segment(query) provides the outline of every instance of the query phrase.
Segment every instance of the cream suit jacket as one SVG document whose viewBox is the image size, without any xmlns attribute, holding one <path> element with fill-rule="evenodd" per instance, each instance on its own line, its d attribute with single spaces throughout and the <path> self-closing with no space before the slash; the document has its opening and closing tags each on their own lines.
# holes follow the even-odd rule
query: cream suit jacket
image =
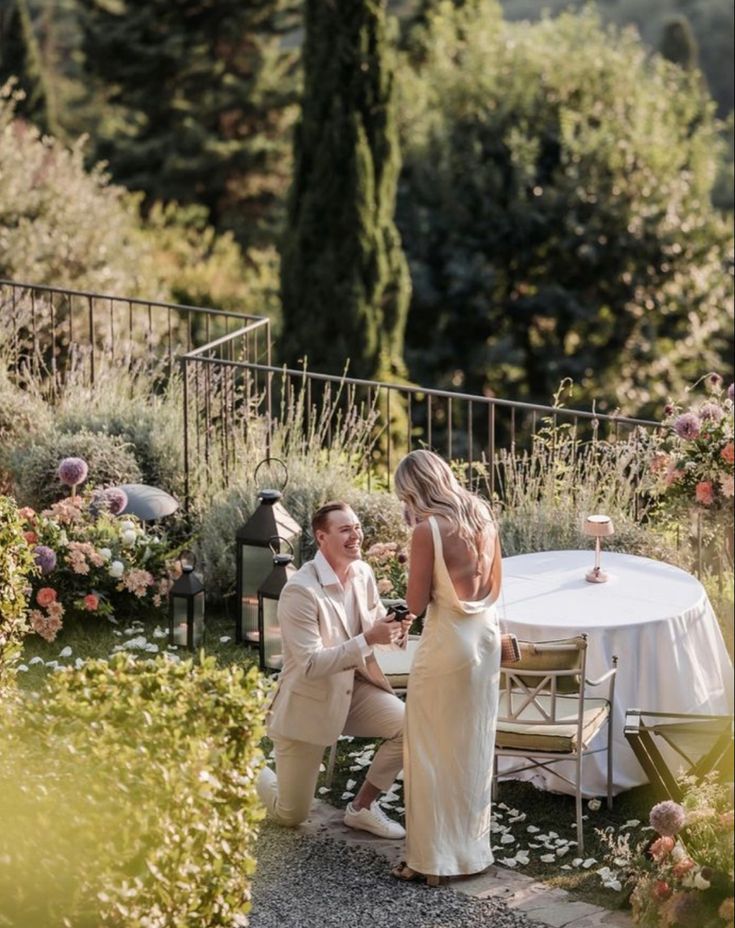
<svg viewBox="0 0 735 928">
<path fill-rule="evenodd" d="M 268 714 L 268 734 L 326 746 L 334 743 L 343 731 L 350 707 L 355 673 L 359 673 L 380 688 L 392 693 L 391 687 L 372 653 L 363 659 L 359 641 L 351 637 L 344 608 L 322 585 L 313 562 L 309 561 L 296 572 L 283 589 L 279 600 L 278 617 L 282 635 L 283 667 Z M 380 599 L 372 569 L 362 561 L 356 561 L 353 570 L 354 591 L 363 633 L 387 613 Z"/>
</svg>

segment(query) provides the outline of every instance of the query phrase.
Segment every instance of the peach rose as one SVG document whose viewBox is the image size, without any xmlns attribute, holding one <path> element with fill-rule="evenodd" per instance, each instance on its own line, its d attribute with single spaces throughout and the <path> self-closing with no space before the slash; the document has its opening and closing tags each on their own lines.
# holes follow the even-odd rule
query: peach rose
<svg viewBox="0 0 735 928">
<path fill-rule="evenodd" d="M 686 856 L 675 865 L 672 871 L 674 876 L 678 879 L 683 878 L 695 865 L 693 860 Z"/>
<path fill-rule="evenodd" d="M 662 836 L 653 843 L 650 848 L 650 854 L 655 860 L 660 861 L 671 853 L 675 845 L 674 837 L 668 836 Z"/>
<path fill-rule="evenodd" d="M 36 544 L 38 540 L 38 537 L 36 533 L 32 531 L 24 531 L 23 535 L 28 545 L 32 545 Z"/>
<path fill-rule="evenodd" d="M 52 588 L 44 587 L 39 589 L 36 595 L 36 603 L 44 609 L 56 601 L 57 597 L 57 592 Z"/>
<path fill-rule="evenodd" d="M 671 894 L 671 889 L 668 883 L 662 880 L 657 880 L 654 884 L 652 891 L 652 895 L 659 900 L 667 900 Z"/>
<path fill-rule="evenodd" d="M 714 500 L 713 484 L 709 481 L 701 481 L 696 485 L 695 492 L 696 501 L 703 505 L 708 506 L 712 504 Z"/>
<path fill-rule="evenodd" d="M 95 593 L 90 593 L 85 596 L 83 601 L 84 603 L 84 608 L 88 611 L 96 611 L 98 607 L 99 603 L 99 598 Z"/>
<path fill-rule="evenodd" d="M 731 441 L 720 451 L 721 458 L 727 463 L 732 465 L 735 461 L 735 444 Z"/>
</svg>

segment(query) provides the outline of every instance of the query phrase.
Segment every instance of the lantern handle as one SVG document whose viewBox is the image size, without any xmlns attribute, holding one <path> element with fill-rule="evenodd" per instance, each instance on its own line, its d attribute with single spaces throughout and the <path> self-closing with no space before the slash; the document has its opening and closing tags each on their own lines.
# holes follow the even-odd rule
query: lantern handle
<svg viewBox="0 0 735 928">
<path fill-rule="evenodd" d="M 292 544 L 289 540 L 278 535 L 272 535 L 268 541 L 268 547 L 270 548 L 274 555 L 280 554 L 280 550 L 281 542 L 285 542 L 288 546 L 290 550 L 290 554 L 294 556 L 294 549 Z M 274 547 L 273 542 L 277 542 L 277 547 Z"/>
<path fill-rule="evenodd" d="M 263 465 L 275 463 L 280 464 L 284 472 L 284 477 L 283 482 L 280 487 L 280 490 L 283 491 L 288 483 L 288 470 L 285 463 L 281 458 L 269 457 L 259 462 L 255 468 L 253 477 L 257 484 L 257 476 L 258 472 Z"/>
</svg>

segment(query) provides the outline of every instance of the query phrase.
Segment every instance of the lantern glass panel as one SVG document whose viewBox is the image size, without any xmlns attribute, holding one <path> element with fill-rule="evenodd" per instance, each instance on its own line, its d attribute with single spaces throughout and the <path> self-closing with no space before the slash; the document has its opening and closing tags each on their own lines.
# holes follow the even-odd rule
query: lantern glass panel
<svg viewBox="0 0 735 928">
<path fill-rule="evenodd" d="M 282 642 L 281 631 L 277 616 L 278 600 L 263 595 L 263 659 L 264 669 L 277 671 L 281 669 L 283 664 Z"/>
<path fill-rule="evenodd" d="M 172 634 L 173 644 L 180 646 L 187 646 L 188 614 L 188 598 L 178 595 L 172 595 L 172 602 L 173 613 L 172 620 Z"/>
<path fill-rule="evenodd" d="M 199 647 L 203 641 L 204 629 L 204 621 L 205 595 L 203 590 L 194 595 L 193 601 L 193 647 Z"/>
<path fill-rule="evenodd" d="M 258 624 L 258 588 L 273 568 L 273 551 L 269 548 L 243 544 L 241 548 L 242 594 L 242 600 L 240 604 L 240 624 L 242 641 L 257 644 L 259 639 Z"/>
</svg>

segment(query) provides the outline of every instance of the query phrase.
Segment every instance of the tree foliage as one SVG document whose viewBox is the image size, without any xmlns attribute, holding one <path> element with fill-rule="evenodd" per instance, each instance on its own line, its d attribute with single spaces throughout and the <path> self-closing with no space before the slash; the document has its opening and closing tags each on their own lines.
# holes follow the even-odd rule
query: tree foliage
<svg viewBox="0 0 735 928">
<path fill-rule="evenodd" d="M 123 0 L 114 4 L 101 0 L 92 0 L 81 8 L 82 46 L 87 74 L 94 80 L 109 115 L 101 119 L 95 141 L 95 156 L 108 160 L 113 177 L 130 189 L 145 191 L 147 205 L 156 200 L 201 204 L 207 208 L 210 220 L 218 229 L 233 228 L 241 241 L 254 241 L 256 227 L 270 218 L 285 189 L 289 155 L 289 127 L 294 115 L 292 104 L 295 91 L 295 53 L 283 47 L 283 31 L 293 28 L 294 0 L 206 0 Z"/>
<path fill-rule="evenodd" d="M 42 63 L 38 40 L 34 32 L 28 0 L 10 0 L 0 11 L 0 86 L 13 76 L 24 95 L 18 101 L 18 114 L 30 120 L 43 131 L 56 133 L 58 129 L 52 97 Z"/>
<path fill-rule="evenodd" d="M 304 90 L 301 119 L 295 137 L 295 174 L 290 198 L 288 229 L 282 253 L 283 355 L 289 362 L 307 356 L 310 368 L 339 372 L 349 357 L 353 376 L 393 378 L 403 372 L 403 336 L 410 289 L 408 270 L 393 217 L 399 161 L 394 105 L 393 70 L 388 48 L 384 0 L 346 0 L 337 4 L 326 0 L 306 0 L 306 34 L 303 48 Z"/>
<path fill-rule="evenodd" d="M 717 164 L 718 129 L 695 72 L 689 74 L 657 57 L 652 59 L 635 35 L 603 28 L 594 13 L 568 14 L 532 25 L 503 23 L 498 5 L 489 1 L 479 16 L 455 12 L 448 3 L 431 20 L 432 37 L 426 62 L 402 75 L 402 103 L 405 170 L 398 214 L 413 273 L 414 295 L 408 331 L 414 377 L 439 370 L 446 384 L 545 402 L 563 377 L 570 376 L 582 389 L 584 398 L 606 397 L 609 405 L 636 411 L 708 369 L 727 366 L 732 315 L 731 234 L 709 202 Z"/>
</svg>

